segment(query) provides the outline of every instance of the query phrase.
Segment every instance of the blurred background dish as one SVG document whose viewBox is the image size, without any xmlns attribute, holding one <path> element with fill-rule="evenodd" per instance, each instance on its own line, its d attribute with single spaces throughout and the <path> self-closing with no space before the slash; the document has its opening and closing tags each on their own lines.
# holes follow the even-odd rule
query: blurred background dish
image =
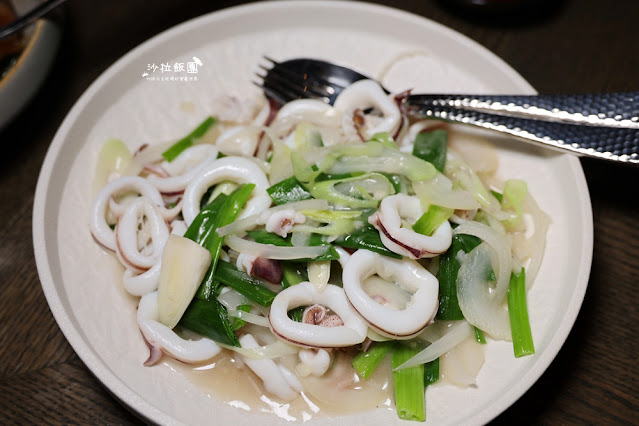
<svg viewBox="0 0 639 426">
<path fill-rule="evenodd" d="M 0 130 L 6 126 L 27 104 L 34 97 L 47 75 L 56 55 L 61 36 L 61 31 L 59 26 L 50 19 L 41 19 L 19 32 L 11 35 L 0 40 Z M 30 1 L 20 1 L 12 2 L 0 0 L 0 28 L 10 23 L 17 17 L 29 11 L 40 2 Z"/>
</svg>

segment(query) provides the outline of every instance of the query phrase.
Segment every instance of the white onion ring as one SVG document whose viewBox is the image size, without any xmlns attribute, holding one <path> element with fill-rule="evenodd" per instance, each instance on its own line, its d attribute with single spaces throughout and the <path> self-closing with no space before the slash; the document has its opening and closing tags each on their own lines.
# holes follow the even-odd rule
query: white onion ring
<svg viewBox="0 0 639 426">
<path fill-rule="evenodd" d="M 473 221 L 468 221 L 455 228 L 454 233 L 472 235 L 479 238 L 487 244 L 493 249 L 496 256 L 496 262 L 493 262 L 493 267 L 497 280 L 494 297 L 497 303 L 502 303 L 505 299 L 508 289 L 512 267 L 512 257 L 511 250 L 506 241 L 499 233 L 487 225 Z"/>
<path fill-rule="evenodd" d="M 465 256 L 459 270 L 457 282 L 457 293 L 459 305 L 465 319 L 471 324 L 489 334 L 496 339 L 509 341 L 512 339 L 509 315 L 505 306 L 495 293 L 490 294 L 488 284 L 485 278 L 488 274 L 492 265 L 491 259 L 492 255 L 491 250 L 486 243 L 482 243 Z M 510 275 L 510 269 L 507 274 Z"/>
<path fill-rule="evenodd" d="M 474 210 L 481 207 L 470 192 L 460 189 L 453 189 L 452 181 L 443 174 L 439 173 L 432 179 L 413 183 L 413 188 L 419 198 L 430 204 L 434 204 L 440 206 L 457 210 Z"/>
<path fill-rule="evenodd" d="M 328 250 L 329 246 L 301 246 L 291 247 L 257 243 L 252 241 L 245 240 L 234 235 L 228 235 L 225 239 L 226 245 L 237 252 L 258 257 L 281 260 L 287 260 L 304 258 L 308 258 L 312 259 L 322 255 Z"/>
<path fill-rule="evenodd" d="M 447 333 L 420 352 L 396 368 L 395 370 L 400 370 L 429 362 L 438 358 L 456 346 L 465 339 L 473 335 L 474 332 L 472 327 L 467 321 L 459 321 L 459 323 L 447 331 Z"/>
</svg>

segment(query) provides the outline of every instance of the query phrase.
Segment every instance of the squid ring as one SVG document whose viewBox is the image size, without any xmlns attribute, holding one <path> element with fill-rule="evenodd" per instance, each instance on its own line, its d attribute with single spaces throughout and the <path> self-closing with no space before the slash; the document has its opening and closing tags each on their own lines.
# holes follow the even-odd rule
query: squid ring
<svg viewBox="0 0 639 426">
<path fill-rule="evenodd" d="M 115 251 L 116 245 L 115 234 L 107 222 L 106 217 L 109 201 L 117 194 L 129 191 L 138 193 L 150 199 L 154 203 L 159 206 L 164 206 L 163 198 L 158 190 L 144 178 L 136 176 L 135 177 L 127 176 L 115 180 L 107 184 L 99 193 L 93 207 L 90 219 L 90 230 L 95 239 L 106 248 Z"/>
<path fill-rule="evenodd" d="M 116 236 L 116 253 L 123 264 L 138 271 L 144 271 L 150 268 L 156 264 L 161 255 L 164 246 L 169 236 L 169 232 L 168 227 L 157 206 L 149 199 L 145 197 L 139 197 L 129 205 L 118 222 L 115 232 Z M 151 250 L 149 254 L 142 253 L 138 247 L 138 235 L 141 231 L 137 228 L 144 218 L 146 218 L 146 224 L 150 229 L 151 239 L 152 243 Z"/>
<path fill-rule="evenodd" d="M 250 160 L 242 157 L 226 157 L 214 161 L 198 176 L 188 184 L 184 192 L 182 212 L 185 223 L 189 226 L 200 210 L 200 203 L 203 196 L 210 187 L 223 181 L 232 181 L 240 183 L 252 183 L 256 185 L 251 198 L 247 203 L 239 218 L 245 217 L 259 213 L 269 207 L 272 201 L 266 190 L 270 186 L 265 174 L 259 166 Z"/>
<path fill-rule="evenodd" d="M 438 308 L 438 293 L 439 287 L 438 280 L 429 272 L 414 260 L 399 260 L 376 254 L 366 250 L 358 250 L 349 259 L 343 272 L 343 280 L 344 290 L 349 302 L 358 313 L 380 334 L 397 339 L 405 339 L 413 337 L 422 331 L 433 320 Z M 363 288 L 364 281 L 375 273 L 387 281 L 393 282 L 412 294 L 411 300 L 403 310 L 395 310 L 378 303 Z"/>
<path fill-rule="evenodd" d="M 433 257 L 446 251 L 452 242 L 452 230 L 450 223 L 446 221 L 436 229 L 432 236 L 420 234 L 409 228 L 402 227 L 402 218 L 406 218 L 411 223 L 415 223 L 421 216 L 423 212 L 419 198 L 402 194 L 396 194 L 383 199 L 380 204 L 379 211 L 369 217 L 369 221 L 379 232 L 383 244 L 390 250 L 398 254 L 414 259 Z"/>
<path fill-rule="evenodd" d="M 298 346 L 322 348 L 327 347 L 345 347 L 361 343 L 365 340 L 367 332 L 367 326 L 349 304 L 343 289 L 330 283 L 320 292 L 309 282 L 303 282 L 284 290 L 277 295 L 272 303 L 269 315 L 270 327 L 274 334 Z M 343 325 L 332 327 L 324 327 L 317 325 L 296 322 L 288 317 L 288 311 L 295 307 L 319 304 L 328 307 L 341 318 Z"/>
<path fill-rule="evenodd" d="M 376 107 L 383 113 L 383 119 L 370 128 L 365 136 L 366 139 L 379 132 L 387 132 L 392 135 L 401 124 L 402 116 L 398 107 L 392 99 L 384 92 L 379 84 L 372 80 L 360 80 L 345 88 L 336 99 L 334 103 L 334 108 L 346 111 L 352 111 L 359 108 Z"/>
</svg>

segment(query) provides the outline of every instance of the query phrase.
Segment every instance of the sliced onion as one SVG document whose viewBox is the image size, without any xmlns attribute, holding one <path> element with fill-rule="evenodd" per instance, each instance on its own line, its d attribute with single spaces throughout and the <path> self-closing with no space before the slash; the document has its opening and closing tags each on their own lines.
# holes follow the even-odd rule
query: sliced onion
<svg viewBox="0 0 639 426">
<path fill-rule="evenodd" d="M 320 262 L 309 262 L 307 269 L 308 269 L 308 275 L 309 281 L 317 290 L 321 292 L 325 288 L 328 283 L 330 277 L 330 273 L 331 261 L 322 261 Z"/>
<path fill-rule="evenodd" d="M 237 309 L 237 306 L 249 303 L 248 299 L 243 295 L 232 289 L 228 287 L 224 287 L 221 294 L 217 297 L 218 301 L 228 309 L 235 310 Z"/>
<path fill-rule="evenodd" d="M 522 207 L 525 212 L 529 213 L 532 221 L 532 235 L 528 235 L 528 232 L 525 233 L 515 234 L 513 241 L 513 251 L 520 259 L 531 258 L 526 269 L 526 288 L 529 289 L 534 281 L 541 264 L 545 249 L 547 231 L 551 221 L 548 215 L 540 209 L 533 197 L 529 195 L 523 200 Z"/>
<path fill-rule="evenodd" d="M 457 294 L 460 308 L 466 321 L 499 340 L 511 340 L 510 320 L 504 304 L 497 298 L 497 294 L 489 292 L 489 285 L 486 279 L 493 264 L 491 260 L 492 254 L 486 243 L 482 243 L 466 255 L 460 267 L 457 282 Z M 512 270 L 507 269 L 508 276 Z"/>
<path fill-rule="evenodd" d="M 453 189 L 453 185 L 449 178 L 439 173 L 432 179 L 413 183 L 413 188 L 417 196 L 422 200 L 428 203 L 448 208 L 463 210 L 473 210 L 479 208 L 480 206 L 471 193 L 460 189 Z"/>
<path fill-rule="evenodd" d="M 465 388 L 475 385 L 477 376 L 485 361 L 483 346 L 474 339 L 474 337 L 466 338 L 440 358 L 440 370 L 444 381 L 460 387 Z"/>
<path fill-rule="evenodd" d="M 449 148 L 458 152 L 465 162 L 477 173 L 483 173 L 490 174 L 494 173 L 497 169 L 499 162 L 495 146 L 491 141 L 478 135 L 472 134 L 468 132 L 454 131 L 449 133 L 450 137 L 448 138 Z"/>
<path fill-rule="evenodd" d="M 262 316 L 239 310 L 233 310 L 229 309 L 227 312 L 230 317 L 238 318 L 243 320 L 246 322 L 257 325 L 263 327 L 269 327 L 269 323 L 268 318 Z"/>
<path fill-rule="evenodd" d="M 415 366 L 432 361 L 449 351 L 465 339 L 473 335 L 474 331 L 471 325 L 465 321 L 461 321 L 449 329 L 447 333 L 420 352 L 396 368 L 395 370 L 400 370 L 406 368 Z"/>
<path fill-rule="evenodd" d="M 512 256 L 510 247 L 504 237 L 492 228 L 479 222 L 467 221 L 454 229 L 454 234 L 464 234 L 476 236 L 486 243 L 494 250 L 496 257 L 496 262 L 493 262 L 493 267 L 497 280 L 494 298 L 497 303 L 502 303 L 505 299 L 510 279 L 510 275 L 512 270 Z"/>
<path fill-rule="evenodd" d="M 258 243 L 242 239 L 234 235 L 230 235 L 226 237 L 225 241 L 228 246 L 239 253 L 244 253 L 258 257 L 262 257 L 271 259 L 288 260 L 306 258 L 312 259 L 320 256 L 328 250 L 329 246 L 316 246 L 294 247 L 278 246 Z"/>
</svg>

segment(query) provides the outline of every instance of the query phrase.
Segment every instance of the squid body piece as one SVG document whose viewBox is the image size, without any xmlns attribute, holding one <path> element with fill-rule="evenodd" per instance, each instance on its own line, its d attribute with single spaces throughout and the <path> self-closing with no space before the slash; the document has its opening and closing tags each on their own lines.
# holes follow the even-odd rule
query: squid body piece
<svg viewBox="0 0 639 426">
<path fill-rule="evenodd" d="M 379 120 L 372 123 L 367 123 L 366 134 L 362 135 L 367 139 L 380 132 L 388 132 L 392 136 L 401 124 L 402 120 L 401 112 L 393 99 L 386 94 L 378 83 L 372 80 L 360 80 L 350 85 L 341 92 L 334 102 L 334 107 L 345 112 L 350 113 L 358 109 L 362 110 L 373 107 L 380 111 L 383 117 Z"/>
<path fill-rule="evenodd" d="M 348 300 L 355 310 L 378 332 L 383 335 L 398 339 L 405 339 L 413 337 L 424 329 L 432 320 L 437 312 L 439 283 L 437 279 L 417 262 L 413 260 L 399 260 L 376 254 L 366 250 L 358 250 L 349 259 L 343 272 L 343 286 Z M 363 282 L 375 273 L 387 281 L 394 282 L 405 290 L 412 294 L 411 300 L 403 310 L 392 309 L 379 303 L 363 289 Z"/>
<path fill-rule="evenodd" d="M 433 257 L 446 251 L 452 243 L 452 230 L 450 223 L 446 221 L 436 229 L 432 236 L 427 236 L 416 232 L 410 228 L 401 226 L 403 221 L 413 224 L 420 218 L 423 212 L 419 198 L 402 194 L 396 194 L 383 199 L 378 212 L 369 217 L 369 223 L 378 230 L 383 244 L 390 250 L 396 253 L 412 259 L 427 258 Z"/>
<path fill-rule="evenodd" d="M 144 295 L 140 300 L 138 308 L 137 318 L 139 327 L 147 343 L 151 348 L 151 354 L 145 365 L 152 365 L 159 360 L 159 354 L 164 353 L 176 359 L 186 363 L 194 363 L 204 361 L 212 358 L 221 352 L 221 348 L 213 341 L 204 337 L 198 340 L 190 340 L 184 339 L 179 336 L 172 330 L 158 321 L 159 316 L 158 309 L 157 291 Z"/>
<path fill-rule="evenodd" d="M 243 360 L 252 371 L 261 378 L 267 391 L 282 399 L 289 401 L 297 398 L 302 389 L 302 385 L 292 372 L 274 361 L 270 359 L 253 359 L 243 356 Z M 256 349 L 261 347 L 251 334 L 245 334 L 239 340 L 242 347 L 249 349 Z"/>
<path fill-rule="evenodd" d="M 161 259 L 158 259 L 156 263 L 151 268 L 144 272 L 136 275 L 134 271 L 127 268 L 124 273 L 123 278 L 123 284 L 126 291 L 135 296 L 141 296 L 154 291 L 158 288 L 161 266 Z"/>
<path fill-rule="evenodd" d="M 185 223 L 189 226 L 200 210 L 200 203 L 203 196 L 210 187 L 224 181 L 229 181 L 246 184 L 251 183 L 256 184 L 252 195 L 240 216 L 242 218 L 257 214 L 270 207 L 271 199 L 266 190 L 270 186 L 265 174 L 259 166 L 251 160 L 240 157 L 224 157 L 213 162 L 188 184 L 184 192 L 184 198 L 182 212 Z"/>
<path fill-rule="evenodd" d="M 320 377 L 328 370 L 331 362 L 330 354 L 325 349 L 301 349 L 298 354 L 300 361 L 308 370 L 313 376 Z"/>
<path fill-rule="evenodd" d="M 348 303 L 344 290 L 340 287 L 330 284 L 320 291 L 309 282 L 303 282 L 284 290 L 277 295 L 272 303 L 269 315 L 270 326 L 273 333 L 294 344 L 306 347 L 325 348 L 353 346 L 366 340 L 367 326 Z M 321 305 L 331 309 L 341 319 L 342 325 L 332 326 L 323 326 L 293 321 L 288 316 L 288 311 L 299 306 L 306 306 L 315 304 Z"/>
</svg>

